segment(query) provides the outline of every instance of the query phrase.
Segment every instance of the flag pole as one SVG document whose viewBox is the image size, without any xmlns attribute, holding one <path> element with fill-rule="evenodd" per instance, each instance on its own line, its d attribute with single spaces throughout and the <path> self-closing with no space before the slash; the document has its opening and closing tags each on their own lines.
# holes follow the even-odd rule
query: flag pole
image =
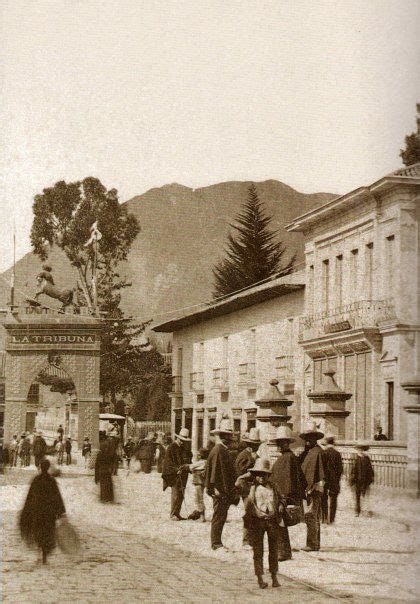
<svg viewBox="0 0 420 604">
<path fill-rule="evenodd" d="M 11 309 L 13 312 L 15 300 L 15 287 L 16 265 L 16 237 L 15 218 L 13 221 L 13 265 L 11 278 L 11 282 L 10 303 Z"/>
</svg>

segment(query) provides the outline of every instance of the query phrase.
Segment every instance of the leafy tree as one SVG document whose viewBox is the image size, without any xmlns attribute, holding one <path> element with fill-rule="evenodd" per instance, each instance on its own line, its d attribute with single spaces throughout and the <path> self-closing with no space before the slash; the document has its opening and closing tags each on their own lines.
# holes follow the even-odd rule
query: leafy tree
<svg viewBox="0 0 420 604">
<path fill-rule="evenodd" d="M 276 238 L 277 234 L 269 229 L 271 218 L 265 214 L 263 204 L 259 198 L 255 185 L 253 183 L 248 190 L 248 198 L 241 211 L 236 218 L 236 224 L 230 226 L 236 231 L 234 236 L 231 232 L 228 237 L 228 245 L 225 251 L 227 257 L 219 262 L 213 270 L 214 280 L 214 297 L 224 296 L 236 291 L 250 286 L 279 273 L 286 274 L 291 272 L 295 258 L 294 256 L 287 262 L 282 262 L 285 249 Z"/>
<path fill-rule="evenodd" d="M 420 116 L 417 116 L 417 122 L 418 128 L 417 133 L 413 133 L 405 137 L 405 149 L 400 151 L 400 155 L 405 166 L 409 166 L 414 164 L 420 162 Z M 418 103 L 417 108 L 418 113 L 420 113 L 420 105 Z"/>
<path fill-rule="evenodd" d="M 62 180 L 35 197 L 33 206 L 34 218 L 31 233 L 31 240 L 34 252 L 43 260 L 47 258 L 51 247 L 55 245 L 62 249 L 78 274 L 78 290 L 84 303 L 93 314 L 101 313 L 103 323 L 101 354 L 100 389 L 106 401 L 111 403 L 114 410 L 122 410 L 120 397 L 128 396 L 129 392 L 136 392 L 141 384 L 149 385 L 152 375 L 156 381 L 160 379 L 164 361 L 157 351 L 151 350 L 144 332 L 147 323 L 135 323 L 124 316 L 120 308 L 121 290 L 131 285 L 118 274 L 118 265 L 126 259 L 131 246 L 140 229 L 136 218 L 119 204 L 116 189 L 107 190 L 98 179 L 89 177 L 80 182 L 66 183 Z M 95 223 L 100 235 L 91 240 L 92 227 Z M 96 280 L 91 279 L 96 273 Z"/>
</svg>

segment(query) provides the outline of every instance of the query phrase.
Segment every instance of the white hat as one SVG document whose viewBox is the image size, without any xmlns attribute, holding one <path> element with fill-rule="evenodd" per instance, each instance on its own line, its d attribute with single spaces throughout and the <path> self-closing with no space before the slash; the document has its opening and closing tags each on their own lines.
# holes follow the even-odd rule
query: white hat
<svg viewBox="0 0 420 604">
<path fill-rule="evenodd" d="M 184 441 L 191 441 L 191 439 L 189 437 L 189 430 L 186 428 L 181 428 L 179 434 L 175 434 L 175 438 L 176 437 Z"/>
<path fill-rule="evenodd" d="M 248 470 L 251 473 L 262 473 L 271 474 L 272 472 L 270 462 L 268 459 L 258 458 L 255 463 L 253 467 Z"/>
<path fill-rule="evenodd" d="M 292 436 L 292 432 L 289 426 L 282 425 L 277 428 L 275 437 L 271 439 L 271 442 L 275 442 L 279 440 L 287 440 L 290 442 L 294 442 L 295 438 Z"/>
<path fill-rule="evenodd" d="M 249 432 L 247 432 L 243 435 L 242 440 L 243 442 L 259 444 L 261 443 L 260 434 L 260 432 L 258 428 L 251 428 Z"/>
<path fill-rule="evenodd" d="M 234 433 L 232 429 L 232 427 L 231 422 L 229 418 L 222 418 L 219 425 L 219 428 L 215 429 L 210 432 L 212 434 L 229 434 L 233 435 Z"/>
<path fill-rule="evenodd" d="M 304 430 L 298 435 L 305 441 L 305 437 L 313 435 L 317 437 L 317 440 L 321 439 L 324 435 L 325 434 L 320 431 L 319 431 L 318 427 L 315 421 L 310 421 L 312 422 L 309 422 L 305 430 Z"/>
<path fill-rule="evenodd" d="M 355 448 L 359 449 L 363 449 L 365 450 L 369 449 L 370 445 L 369 441 L 365 440 L 360 440 L 356 442 L 355 447 Z"/>
</svg>

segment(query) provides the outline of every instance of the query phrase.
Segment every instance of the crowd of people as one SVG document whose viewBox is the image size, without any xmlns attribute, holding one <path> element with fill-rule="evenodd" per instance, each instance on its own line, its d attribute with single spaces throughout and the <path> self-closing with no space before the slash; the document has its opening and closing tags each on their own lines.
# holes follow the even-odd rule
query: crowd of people
<svg viewBox="0 0 420 604">
<path fill-rule="evenodd" d="M 242 536 L 243 548 L 253 550 L 254 568 L 259 587 L 265 589 L 269 585 L 264 579 L 264 536 L 267 532 L 269 570 L 273 587 L 279 587 L 278 576 L 279 562 L 291 559 L 292 555 L 289 528 L 302 521 L 306 523 L 306 544 L 300 549 L 307 552 L 321 550 L 321 523 L 334 524 L 343 469 L 342 459 L 332 435 L 325 436 L 314 423 L 298 435 L 305 445 L 301 454 L 297 456 L 290 448 L 295 439 L 288 425 L 279 426 L 274 438 L 267 442 L 261 441 L 258 428 L 253 428 L 238 441 L 228 419 L 222 419 L 219 427 L 212 431 L 207 447 L 199 450 L 193 462 L 189 429 L 182 428 L 172 437 L 167 433 L 149 433 L 137 443 L 129 436 L 124 444 L 117 429 L 101 435 L 100 446 L 95 462 L 95 480 L 99 485 L 100 502 L 114 503 L 113 477 L 124 462 L 127 472 L 151 473 L 153 466 L 161 473 L 163 490 L 171 489 L 170 518 L 174 521 L 189 520 L 207 522 L 204 493 L 212 498 L 213 510 L 210 529 L 210 545 L 213 550 L 227 550 L 223 543 L 223 533 L 230 506 L 237 506 L 242 499 L 244 508 Z M 64 512 L 64 505 L 57 495 L 56 485 L 47 478 L 49 463 L 45 458 L 45 441 L 38 434 L 31 447 L 41 474 L 33 480 L 21 518 L 22 537 L 37 542 L 41 549 L 44 563 L 54 544 L 53 524 Z M 373 468 L 367 452 L 369 446 L 367 442 L 359 442 L 356 447 L 357 453 L 350 469 L 349 481 L 355 492 L 355 514 L 360 515 L 362 500 L 374 480 Z M 51 499 L 48 538 L 37 535 L 38 518 L 33 526 L 30 521 L 31 510 L 40 510 L 34 503 L 37 497 L 42 499 L 40 488 L 41 483 L 46 485 Z M 194 489 L 195 509 L 184 517 L 181 512 L 189 475 Z M 82 456 L 89 461 L 93 450 L 87 437 L 82 448 Z M 56 445 L 63 442 L 62 434 L 58 434 Z"/>
<path fill-rule="evenodd" d="M 64 438 L 64 430 L 60 424 L 57 430 L 57 435 L 52 445 L 48 445 L 43 435 L 42 431 L 32 432 L 24 432 L 20 435 L 14 435 L 6 448 L 4 447 L 2 453 L 3 458 L 2 461 L 3 465 L 8 465 L 12 467 L 27 467 L 31 465 L 32 459 L 35 465 L 38 469 L 42 460 L 47 454 L 56 456 L 58 466 L 63 464 L 70 465 L 72 462 L 72 441 L 70 437 Z"/>
</svg>

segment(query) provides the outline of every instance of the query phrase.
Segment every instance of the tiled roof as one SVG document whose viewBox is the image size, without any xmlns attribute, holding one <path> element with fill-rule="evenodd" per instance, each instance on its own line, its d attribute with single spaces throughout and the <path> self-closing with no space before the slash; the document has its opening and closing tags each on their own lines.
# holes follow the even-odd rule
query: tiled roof
<svg viewBox="0 0 420 604">
<path fill-rule="evenodd" d="M 402 168 L 390 174 L 389 176 L 408 177 L 413 178 L 419 177 L 420 179 L 420 162 L 417 163 L 407 167 Z"/>
</svg>

